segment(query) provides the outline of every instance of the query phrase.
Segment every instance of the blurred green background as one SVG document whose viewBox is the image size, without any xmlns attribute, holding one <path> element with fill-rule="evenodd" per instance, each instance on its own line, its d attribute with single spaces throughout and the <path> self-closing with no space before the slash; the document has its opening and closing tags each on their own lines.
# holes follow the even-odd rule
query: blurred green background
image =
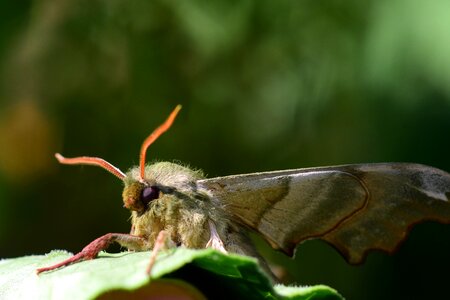
<svg viewBox="0 0 450 300">
<path fill-rule="evenodd" d="M 60 166 L 52 156 L 57 151 L 67 156 L 90 155 L 102 157 L 124 170 L 137 162 L 141 142 L 179 102 L 184 107 L 171 130 L 153 145 L 148 152 L 149 159 L 182 161 L 203 169 L 210 177 L 259 171 L 365 162 L 402 161 L 424 163 L 449 171 L 450 91 L 450 2 L 446 0 L 324 1 L 257 1 L 91 0 L 25 1 L 0 2 L 0 258 L 42 253 L 61 248 L 74 252 L 105 232 L 129 232 L 129 212 L 122 208 L 120 181 L 99 168 Z M 450 266 L 450 226 L 428 223 L 417 226 L 395 255 L 372 253 L 363 266 L 348 266 L 333 248 L 319 241 L 306 242 L 298 248 L 295 263 L 281 254 L 261 250 L 278 264 L 284 264 L 290 281 L 302 285 L 323 283 L 334 287 L 349 299 L 428 299 L 444 295 Z"/>
</svg>

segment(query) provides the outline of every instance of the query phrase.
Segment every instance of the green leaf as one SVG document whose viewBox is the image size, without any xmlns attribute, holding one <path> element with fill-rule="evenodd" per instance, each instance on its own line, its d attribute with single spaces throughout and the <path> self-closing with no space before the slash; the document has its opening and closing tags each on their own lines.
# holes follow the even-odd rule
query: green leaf
<svg viewBox="0 0 450 300">
<path fill-rule="evenodd" d="M 338 293 L 330 288 L 322 285 L 310 287 L 288 287 L 281 285 L 272 286 L 269 279 L 260 269 L 257 263 L 253 258 L 231 254 L 226 255 L 211 249 L 197 250 L 178 248 L 173 250 L 162 252 L 155 263 L 150 278 L 145 272 L 150 256 L 149 252 L 124 252 L 116 254 L 101 253 L 97 259 L 80 262 L 57 270 L 36 275 L 35 269 L 51 265 L 70 257 L 70 253 L 63 251 L 53 251 L 46 255 L 0 260 L 0 299 L 122 299 L 126 298 L 141 299 L 156 299 L 162 296 L 169 296 L 173 299 L 237 298 L 254 299 L 343 299 Z"/>
</svg>

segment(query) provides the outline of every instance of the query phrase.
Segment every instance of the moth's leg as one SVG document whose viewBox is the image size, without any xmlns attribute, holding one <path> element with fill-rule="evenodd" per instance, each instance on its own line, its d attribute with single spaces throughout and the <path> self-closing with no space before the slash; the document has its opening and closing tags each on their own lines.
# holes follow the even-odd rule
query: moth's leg
<svg viewBox="0 0 450 300">
<path fill-rule="evenodd" d="M 37 274 L 43 272 L 50 271 L 67 265 L 81 261 L 96 258 L 99 252 L 106 249 L 111 243 L 116 242 L 122 246 L 127 248 L 131 250 L 140 250 L 145 248 L 147 242 L 145 238 L 128 234 L 116 233 L 108 233 L 98 238 L 92 242 L 82 249 L 82 251 L 67 259 L 59 263 L 52 266 L 36 269 Z"/>
<path fill-rule="evenodd" d="M 146 272 L 149 276 L 151 272 L 151 271 L 156 260 L 156 258 L 159 252 L 164 248 L 169 248 L 176 247 L 175 243 L 168 236 L 167 232 L 163 230 L 161 230 L 158 234 L 158 235 L 155 241 L 153 249 L 151 254 L 149 263 L 147 267 Z"/>
<path fill-rule="evenodd" d="M 210 238 L 206 245 L 206 248 L 210 247 L 214 249 L 218 250 L 224 253 L 227 253 L 226 248 L 225 250 L 224 244 L 219 235 L 216 229 L 216 227 L 213 221 L 212 220 L 208 220 L 208 222 L 210 230 Z"/>
</svg>

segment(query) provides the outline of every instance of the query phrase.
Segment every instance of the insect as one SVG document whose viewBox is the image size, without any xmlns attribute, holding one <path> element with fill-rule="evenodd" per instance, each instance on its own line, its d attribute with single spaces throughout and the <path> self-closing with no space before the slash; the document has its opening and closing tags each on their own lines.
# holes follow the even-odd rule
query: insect
<svg viewBox="0 0 450 300">
<path fill-rule="evenodd" d="M 288 170 L 238 175 L 206 179 L 200 171 L 170 162 L 145 163 L 147 148 L 163 133 L 169 129 L 182 106 L 177 106 L 165 122 L 146 138 L 140 150 L 140 164 L 124 173 L 103 159 L 95 157 L 66 158 L 56 153 L 56 157 L 62 164 L 88 164 L 102 167 L 124 182 L 123 198 L 124 206 L 131 211 L 132 228 L 130 234 L 118 233 L 109 233 L 93 241 L 77 254 L 53 266 L 37 269 L 38 273 L 53 270 L 80 261 L 94 258 L 114 241 L 131 250 L 140 251 L 153 249 L 147 272 L 150 273 L 157 251 L 163 247 L 183 246 L 189 248 L 200 248 L 211 247 L 223 252 L 230 252 L 257 257 L 267 271 L 267 266 L 250 241 L 247 235 L 248 230 L 258 232 L 272 247 L 292 256 L 297 245 L 305 240 L 315 238 L 323 239 L 337 249 L 349 263 L 357 264 L 363 261 L 368 251 L 374 249 L 393 252 L 405 237 L 414 224 L 427 220 L 450 223 L 450 174 L 438 169 L 420 164 L 396 163 L 361 164 Z"/>
</svg>

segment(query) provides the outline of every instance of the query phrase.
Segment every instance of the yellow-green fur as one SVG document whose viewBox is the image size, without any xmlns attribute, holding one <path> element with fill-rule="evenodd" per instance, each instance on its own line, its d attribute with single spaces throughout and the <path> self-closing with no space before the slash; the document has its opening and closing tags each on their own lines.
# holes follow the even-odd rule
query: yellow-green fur
<svg viewBox="0 0 450 300">
<path fill-rule="evenodd" d="M 252 256 L 258 258 L 263 268 L 271 274 L 264 260 L 257 252 L 241 226 L 230 220 L 230 216 L 224 211 L 222 206 L 212 203 L 212 197 L 198 190 L 197 181 L 204 178 L 203 173 L 199 170 L 193 170 L 177 164 L 168 162 L 159 162 L 145 166 L 145 180 L 141 181 L 139 167 L 132 168 L 126 175 L 124 179 L 125 187 L 123 193 L 123 199 L 126 207 L 132 209 L 132 229 L 130 233 L 135 236 L 144 237 L 146 244 L 138 243 L 126 247 L 131 250 L 149 250 L 153 249 L 158 233 L 163 229 L 171 239 L 165 245 L 176 245 L 191 248 L 205 248 L 212 237 L 211 222 L 215 228 L 225 250 L 229 252 Z M 129 198 L 140 199 L 142 190 L 147 186 L 156 186 L 160 191 L 159 197 L 149 202 L 147 207 L 134 203 L 136 200 L 128 201 Z"/>
<path fill-rule="evenodd" d="M 204 248 L 210 237 L 208 226 L 208 219 L 224 222 L 220 211 L 213 207 L 209 199 L 204 195 L 197 193 L 194 188 L 196 180 L 204 178 L 202 172 L 193 170 L 174 163 L 166 162 L 158 162 L 145 167 L 145 182 L 139 182 L 139 168 L 135 167 L 130 170 L 124 180 L 125 186 L 123 193 L 124 202 L 130 197 L 139 198 L 144 185 L 160 187 L 160 197 L 148 203 L 148 208 L 142 213 L 132 210 L 132 230 L 131 234 L 144 237 L 148 240 L 148 244 L 142 249 L 135 250 L 144 250 L 153 248 L 156 237 L 161 230 L 165 230 L 174 243 L 190 248 Z M 225 238 L 225 226 L 218 226 L 218 231 L 220 236 Z"/>
</svg>

